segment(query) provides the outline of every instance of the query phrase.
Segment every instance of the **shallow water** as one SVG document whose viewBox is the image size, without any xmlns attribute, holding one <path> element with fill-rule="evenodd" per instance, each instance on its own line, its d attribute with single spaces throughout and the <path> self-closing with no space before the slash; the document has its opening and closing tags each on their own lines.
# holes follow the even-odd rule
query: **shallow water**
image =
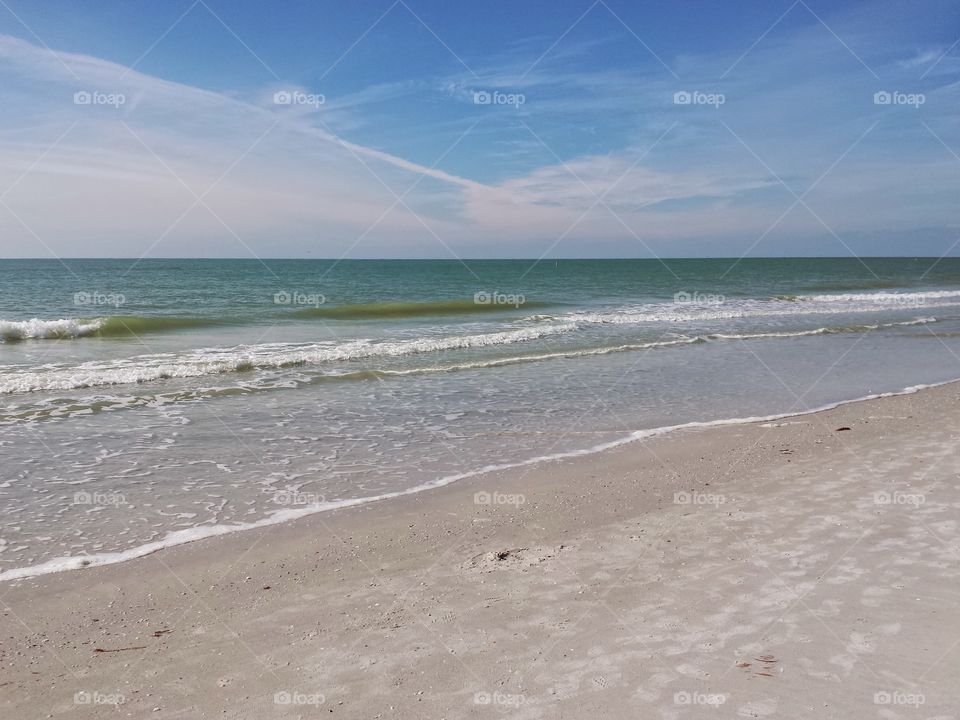
<svg viewBox="0 0 960 720">
<path fill-rule="evenodd" d="M 636 431 L 687 423 L 801 412 L 840 401 L 960 378 L 960 261 L 943 259 L 850 259 L 785 259 L 731 260 L 609 261 L 348 261 L 140 261 L 0 261 L 0 514 L 0 578 L 124 559 L 162 546 L 447 482 L 493 466 L 526 462 L 560 453 L 583 452 L 631 438 Z"/>
</svg>

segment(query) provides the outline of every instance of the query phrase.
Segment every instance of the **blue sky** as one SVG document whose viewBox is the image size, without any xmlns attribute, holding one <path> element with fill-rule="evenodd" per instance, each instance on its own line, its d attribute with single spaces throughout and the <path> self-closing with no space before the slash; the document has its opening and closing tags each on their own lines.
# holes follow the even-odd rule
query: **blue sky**
<svg viewBox="0 0 960 720">
<path fill-rule="evenodd" d="M 0 256 L 523 257 L 957 254 L 960 186 L 960 6 L 950 2 L 696 2 L 648 4 L 613 0 L 458 3 L 416 0 L 391 2 L 99 1 L 1 0 L 0 5 Z"/>
</svg>

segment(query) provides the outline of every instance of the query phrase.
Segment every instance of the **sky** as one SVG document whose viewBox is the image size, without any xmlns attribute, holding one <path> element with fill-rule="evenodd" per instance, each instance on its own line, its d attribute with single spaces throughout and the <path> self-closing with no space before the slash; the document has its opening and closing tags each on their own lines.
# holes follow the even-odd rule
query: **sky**
<svg viewBox="0 0 960 720">
<path fill-rule="evenodd" d="M 763 0 L 661 3 L 608 0 L 491 1 L 367 0 L 363 2 L 215 0 L 0 0 L 0 257 L 464 257 L 667 257 L 960 255 L 960 4 L 950 1 Z"/>
</svg>

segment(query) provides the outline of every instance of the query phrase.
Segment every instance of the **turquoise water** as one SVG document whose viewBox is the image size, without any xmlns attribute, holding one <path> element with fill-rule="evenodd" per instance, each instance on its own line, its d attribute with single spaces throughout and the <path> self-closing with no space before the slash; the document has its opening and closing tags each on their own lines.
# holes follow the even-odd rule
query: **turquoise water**
<svg viewBox="0 0 960 720">
<path fill-rule="evenodd" d="M 823 259 L 523 261 L 133 260 L 0 261 L 0 511 L 5 519 L 0 549 L 0 578 L 119 560 L 175 543 L 430 487 L 500 466 L 622 442 L 638 431 L 692 422 L 809 411 L 823 405 L 960 377 L 960 261 L 954 258 Z"/>
</svg>

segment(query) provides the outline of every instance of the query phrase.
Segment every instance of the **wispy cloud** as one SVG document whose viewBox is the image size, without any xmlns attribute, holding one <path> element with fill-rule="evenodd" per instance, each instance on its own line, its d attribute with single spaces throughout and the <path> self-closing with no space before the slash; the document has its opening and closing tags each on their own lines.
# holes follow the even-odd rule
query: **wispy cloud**
<svg viewBox="0 0 960 720">
<path fill-rule="evenodd" d="M 831 31 L 810 17 L 772 31 L 746 53 L 736 46 L 667 58 L 681 79 L 643 61 L 600 64 L 591 60 L 611 39 L 598 36 L 564 43 L 530 69 L 542 43 L 518 43 L 466 71 L 365 85 L 335 96 L 319 96 L 319 89 L 275 81 L 251 94 L 217 92 L 155 77 L 98 58 L 50 50 L 21 39 L 0 37 L 0 194 L 12 185 L 0 205 L 0 254 L 5 255 L 315 255 L 333 256 L 534 255 L 554 246 L 558 254 L 592 254 L 599 246 L 613 254 L 736 254 L 762 237 L 757 252 L 789 252 L 790 243 L 840 252 L 834 237 L 848 234 L 868 254 L 870 233 L 912 232 L 951 238 L 958 224 L 954 199 L 960 186 L 960 139 L 958 74 L 936 44 L 918 34 L 900 48 L 877 40 L 877 27 L 858 17 L 830 18 Z M 921 93 L 923 107 L 876 104 L 874 92 Z M 523 102 L 508 106 L 475 104 L 475 91 L 523 94 Z M 721 95 L 722 104 L 677 104 L 677 92 Z M 123 102 L 75 104 L 77 91 L 123 97 Z M 278 105 L 274 94 L 287 92 L 296 99 Z M 794 200 L 816 183 L 802 205 Z"/>
</svg>

